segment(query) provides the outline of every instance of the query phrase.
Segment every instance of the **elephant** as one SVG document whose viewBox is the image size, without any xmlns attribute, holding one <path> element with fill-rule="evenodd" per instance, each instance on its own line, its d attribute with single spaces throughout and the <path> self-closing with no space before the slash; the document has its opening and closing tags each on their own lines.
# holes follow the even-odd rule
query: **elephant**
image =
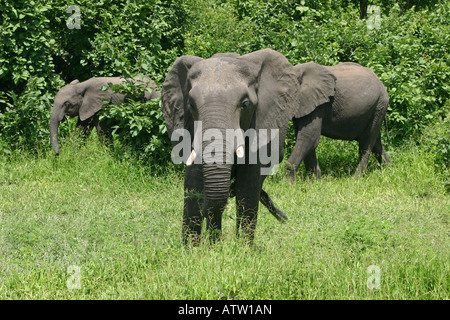
<svg viewBox="0 0 450 320">
<path fill-rule="evenodd" d="M 230 194 L 235 195 L 236 209 L 236 237 L 245 237 L 250 244 L 254 243 L 258 206 L 260 201 L 277 217 L 282 220 L 287 218 L 282 211 L 276 208 L 268 195 L 262 188 L 264 180 L 270 174 L 269 169 L 284 158 L 284 143 L 290 121 L 295 114 L 295 109 L 301 102 L 303 96 L 308 97 L 306 111 L 328 101 L 335 86 L 302 87 L 298 80 L 293 67 L 283 55 L 272 49 L 264 49 L 240 56 L 235 53 L 218 53 L 207 59 L 194 56 L 181 56 L 176 60 L 167 74 L 162 87 L 161 106 L 168 133 L 175 148 L 186 140 L 187 150 L 183 149 L 183 154 L 180 158 L 186 163 L 184 185 L 184 205 L 182 225 L 182 238 L 185 245 L 199 243 L 204 219 L 212 243 L 221 238 L 222 216 Z M 273 162 L 263 161 L 263 153 L 270 149 Z M 259 139 L 257 146 L 247 132 L 254 132 Z M 227 135 L 229 131 L 237 133 L 235 137 L 229 139 Z M 214 151 L 208 154 L 212 144 L 215 146 Z M 218 138 L 208 135 L 212 130 Z M 302 111 L 297 110 L 297 116 L 303 116 Z M 315 77 L 313 69 L 311 77 Z M 221 134 L 228 138 L 220 138 Z"/>
<path fill-rule="evenodd" d="M 285 174 L 289 181 L 294 182 L 296 172 L 301 162 L 304 161 L 306 170 L 311 174 L 315 174 L 317 178 L 322 177 L 315 150 L 319 143 L 320 136 L 323 135 L 334 139 L 349 140 L 356 140 L 359 144 L 359 160 L 354 176 L 359 177 L 364 173 L 371 152 L 375 153 L 379 163 L 382 164 L 383 160 L 387 163 L 391 162 L 382 145 L 380 130 L 384 119 L 386 125 L 386 116 L 389 100 L 387 90 L 373 71 L 356 63 L 350 62 L 341 63 L 334 66 L 323 66 L 310 62 L 303 64 L 299 64 L 294 67 L 295 72 L 300 82 L 308 81 L 307 76 L 309 68 L 320 70 L 321 77 L 330 79 L 329 83 L 334 85 L 334 91 L 330 101 L 322 104 L 313 109 L 307 115 L 301 116 L 302 105 L 298 105 L 298 112 L 293 119 L 296 138 L 295 147 L 285 165 Z M 310 82 L 311 86 L 320 86 L 320 82 Z"/>
<path fill-rule="evenodd" d="M 66 116 L 71 117 L 78 116 L 77 127 L 81 129 L 84 136 L 88 135 L 95 126 L 100 137 L 111 140 L 112 138 L 109 128 L 104 121 L 99 121 L 98 113 L 102 107 L 110 103 L 118 103 L 126 98 L 124 94 L 117 93 L 110 89 L 102 90 L 103 87 L 109 84 L 120 84 L 128 80 L 118 77 L 94 77 L 82 82 L 75 80 L 68 85 L 62 87 L 56 95 L 50 119 L 50 137 L 53 149 L 56 155 L 59 155 L 60 150 L 58 140 L 58 132 L 59 124 L 64 121 Z M 140 99 L 144 101 L 160 97 L 156 84 L 152 80 L 147 77 L 135 77 L 132 81 L 143 84 L 152 89 L 151 93 L 146 90 L 144 94 Z"/>
</svg>

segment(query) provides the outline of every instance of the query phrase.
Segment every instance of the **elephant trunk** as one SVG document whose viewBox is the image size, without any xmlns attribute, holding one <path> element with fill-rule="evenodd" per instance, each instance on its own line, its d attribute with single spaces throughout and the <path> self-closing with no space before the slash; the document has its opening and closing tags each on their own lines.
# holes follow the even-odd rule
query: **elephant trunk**
<svg viewBox="0 0 450 320">
<path fill-rule="evenodd" d="M 209 230 L 221 230 L 221 218 L 229 196 L 232 164 L 231 162 L 234 156 L 234 151 L 232 146 L 228 146 L 225 134 L 225 129 L 216 129 L 215 132 L 220 134 L 209 141 L 208 134 L 204 132 L 203 137 L 207 139 L 202 142 L 203 155 L 202 155 L 204 190 L 204 199 L 202 211 L 207 220 L 207 226 Z M 222 134 L 223 139 L 219 139 Z"/>
<path fill-rule="evenodd" d="M 204 189 L 204 200 L 202 210 L 203 215 L 207 220 L 207 226 L 208 230 L 212 231 L 221 229 L 221 222 L 222 214 L 228 201 L 230 187 L 231 165 L 207 164 L 209 165 L 203 165 Z"/>
<path fill-rule="evenodd" d="M 54 108 L 50 120 L 50 138 L 53 149 L 56 155 L 59 155 L 58 131 L 58 128 L 61 121 L 62 121 L 55 110 Z"/>
</svg>

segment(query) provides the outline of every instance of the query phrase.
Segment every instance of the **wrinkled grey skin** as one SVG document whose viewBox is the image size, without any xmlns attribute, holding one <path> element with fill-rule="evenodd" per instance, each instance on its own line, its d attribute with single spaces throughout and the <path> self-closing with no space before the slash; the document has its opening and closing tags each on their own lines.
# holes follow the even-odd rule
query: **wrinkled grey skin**
<svg viewBox="0 0 450 320">
<path fill-rule="evenodd" d="M 355 63 L 342 63 L 335 66 L 321 66 L 314 63 L 298 64 L 293 68 L 301 81 L 306 77 L 302 76 L 311 68 L 321 69 L 321 77 L 325 78 L 334 79 L 334 91 L 331 101 L 318 106 L 305 116 L 296 115 L 293 120 L 296 136 L 296 143 L 293 151 L 286 164 L 285 171 L 288 179 L 293 182 L 300 163 L 304 161 L 307 172 L 314 173 L 320 179 L 321 173 L 318 163 L 315 150 L 319 143 L 320 135 L 343 140 L 356 140 L 359 144 L 359 162 L 355 174 L 355 178 L 364 173 L 371 152 L 375 153 L 380 165 L 384 161 L 389 164 L 390 160 L 382 146 L 380 130 L 382 123 L 385 118 L 389 100 L 388 93 L 376 74 L 369 69 Z M 312 85 L 320 85 L 318 82 Z M 303 108 L 300 104 L 299 109 Z"/>
<path fill-rule="evenodd" d="M 203 131 L 213 128 L 222 130 L 231 129 L 279 129 L 279 162 L 284 154 L 284 142 L 289 122 L 294 115 L 294 109 L 299 105 L 302 95 L 311 95 L 310 88 L 302 88 L 294 72 L 293 67 L 283 55 L 270 49 L 265 49 L 241 56 L 234 54 L 218 54 L 208 59 L 191 56 L 184 56 L 177 59 L 168 73 L 162 88 L 162 109 L 169 135 L 177 129 L 188 129 L 193 143 L 194 132 L 193 121 L 202 121 Z M 236 196 L 237 220 L 236 235 L 244 234 L 252 244 L 257 220 L 258 205 L 260 200 L 274 215 L 285 220 L 285 216 L 280 210 L 276 209 L 267 194 L 262 189 L 265 176 L 261 175 L 261 163 L 251 164 L 208 164 L 203 160 L 202 164 L 194 164 L 186 167 L 184 188 L 185 192 L 182 235 L 185 244 L 198 244 L 203 219 L 206 219 L 207 229 L 214 240 L 220 235 L 222 215 L 230 193 Z M 236 157 L 226 153 L 228 148 L 224 145 L 224 157 Z M 245 159 L 248 159 L 249 149 L 245 144 Z M 308 103 L 317 104 L 322 102 L 309 99 Z M 329 94 L 325 92 L 322 96 L 328 98 Z M 185 161 L 188 155 L 182 155 Z M 230 190 L 230 183 L 233 179 L 233 183 Z M 207 144 L 202 147 L 204 151 Z"/>
<path fill-rule="evenodd" d="M 105 123 L 99 120 L 98 112 L 101 108 L 109 103 L 117 103 L 124 100 L 125 96 L 110 90 L 103 91 L 101 87 L 106 86 L 110 83 L 115 84 L 122 83 L 127 80 L 119 77 L 99 77 L 89 79 L 83 82 L 75 80 L 60 89 L 55 98 L 50 121 L 50 137 L 53 149 L 57 155 L 59 154 L 58 131 L 59 124 L 67 117 L 73 117 L 78 116 L 77 127 L 81 129 L 84 136 L 88 135 L 95 126 L 100 137 L 112 141 L 110 130 Z M 135 77 L 133 81 L 135 81 L 153 89 L 157 88 L 156 84 L 147 77 L 141 78 Z M 146 90 L 144 95 L 141 99 L 145 101 L 159 97 L 161 95 L 155 89 L 151 93 Z"/>
</svg>

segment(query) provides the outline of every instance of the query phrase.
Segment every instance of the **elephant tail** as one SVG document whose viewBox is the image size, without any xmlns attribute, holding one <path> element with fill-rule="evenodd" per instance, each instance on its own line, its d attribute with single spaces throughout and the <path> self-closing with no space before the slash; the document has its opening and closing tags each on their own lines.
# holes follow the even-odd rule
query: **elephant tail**
<svg viewBox="0 0 450 320">
<path fill-rule="evenodd" d="M 388 143 L 390 144 L 390 139 L 388 131 L 388 126 L 387 115 L 385 115 L 384 119 L 385 131 Z"/>
<path fill-rule="evenodd" d="M 265 191 L 261 189 L 260 197 L 260 201 L 269 211 L 278 221 L 283 222 L 287 221 L 288 217 L 280 210 L 275 206 L 272 200 L 269 196 Z"/>
</svg>

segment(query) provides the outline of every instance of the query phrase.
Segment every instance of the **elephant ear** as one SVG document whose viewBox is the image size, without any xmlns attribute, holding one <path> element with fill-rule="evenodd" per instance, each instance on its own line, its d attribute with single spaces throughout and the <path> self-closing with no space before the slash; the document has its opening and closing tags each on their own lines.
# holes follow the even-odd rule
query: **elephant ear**
<svg viewBox="0 0 450 320">
<path fill-rule="evenodd" d="M 191 67 L 196 63 L 202 60 L 200 57 L 187 55 L 180 57 L 176 60 L 166 76 L 161 92 L 161 108 L 166 124 L 169 137 L 171 137 L 173 132 L 178 129 L 186 129 L 190 131 L 192 139 L 193 137 L 193 119 L 191 114 L 187 107 L 189 87 L 188 86 L 188 73 Z"/>
<path fill-rule="evenodd" d="M 105 90 L 102 89 L 110 83 L 116 84 L 121 83 L 125 80 L 124 79 L 116 78 L 110 78 L 106 81 L 101 80 L 101 78 L 93 78 L 79 84 L 82 88 L 83 96 L 83 102 L 80 108 L 79 113 L 79 119 L 83 121 L 93 116 L 106 104 L 110 102 L 117 102 L 122 99 L 123 101 L 123 96 L 119 94 L 115 94 L 112 90 L 109 89 Z"/>
<path fill-rule="evenodd" d="M 258 104 L 255 115 L 255 129 L 267 129 L 269 134 L 270 129 L 279 129 L 280 154 L 280 158 L 283 156 L 284 144 L 289 122 L 293 117 L 295 108 L 299 103 L 299 83 L 293 67 L 283 55 L 271 49 L 265 49 L 242 56 L 245 59 L 247 59 L 256 64 L 260 68 L 257 81 L 258 91 Z M 264 144 L 267 144 L 275 137 L 267 138 Z"/>
<path fill-rule="evenodd" d="M 319 106 L 330 101 L 330 97 L 333 97 L 335 93 L 336 81 L 336 77 L 324 66 L 311 62 L 294 66 L 294 69 L 300 84 L 300 94 L 301 98 L 298 106 L 294 112 L 294 117 L 299 118 L 308 115 Z"/>
</svg>

